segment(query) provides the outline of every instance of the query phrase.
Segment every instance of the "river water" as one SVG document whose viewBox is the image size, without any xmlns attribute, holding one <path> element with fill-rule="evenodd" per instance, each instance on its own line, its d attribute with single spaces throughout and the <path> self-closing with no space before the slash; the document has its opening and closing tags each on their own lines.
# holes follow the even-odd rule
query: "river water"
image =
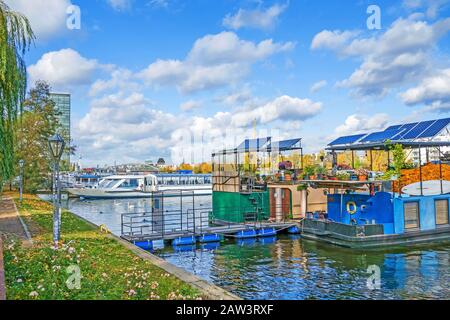
<svg viewBox="0 0 450 320">
<path fill-rule="evenodd" d="M 241 242 L 233 240 L 227 240 L 218 245 L 211 244 L 199 246 L 176 248 L 161 243 L 153 253 L 180 267 L 246 299 L 435 299 L 450 299 L 450 272 L 449 268 L 450 252 L 450 242 L 431 246 L 420 246 L 382 250 L 357 251 L 304 240 L 297 236 L 280 235 L 276 238 L 270 238 Z M 98 225 L 105 224 L 113 233 L 120 235 L 121 213 L 150 211 L 151 205 L 150 200 L 144 199 L 82 201 L 72 199 L 66 204 L 72 212 Z M 195 197 L 195 207 L 211 208 L 211 196 Z M 179 199 L 170 199 L 165 201 L 165 208 L 179 208 Z M 185 208 L 192 204 L 192 199 L 183 199 Z"/>
</svg>

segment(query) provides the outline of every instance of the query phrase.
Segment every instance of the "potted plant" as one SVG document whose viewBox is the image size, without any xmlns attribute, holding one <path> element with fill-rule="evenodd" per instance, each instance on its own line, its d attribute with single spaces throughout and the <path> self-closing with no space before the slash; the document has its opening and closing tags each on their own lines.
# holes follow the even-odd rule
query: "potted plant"
<svg viewBox="0 0 450 320">
<path fill-rule="evenodd" d="M 369 172 L 365 169 L 361 168 L 357 170 L 356 169 L 356 173 L 358 177 L 359 182 L 360 181 L 367 181 Z"/>
<path fill-rule="evenodd" d="M 297 191 L 302 191 L 307 190 L 308 186 L 305 184 L 301 184 L 297 186 Z"/>
<path fill-rule="evenodd" d="M 311 180 L 313 177 L 315 170 L 316 169 L 312 166 L 306 166 L 304 169 L 303 173 L 304 173 L 305 180 Z"/>
<path fill-rule="evenodd" d="M 292 181 L 292 176 L 293 172 L 289 170 L 285 170 L 284 173 L 284 180 L 287 181 Z"/>
<path fill-rule="evenodd" d="M 350 179 L 350 174 L 345 172 L 340 172 L 342 173 L 337 173 L 336 176 L 338 180 L 343 181 L 349 181 Z"/>
<path fill-rule="evenodd" d="M 320 165 L 317 165 L 315 168 L 315 173 L 317 177 L 317 179 L 322 180 L 323 180 L 326 175 L 327 171 L 326 168 Z"/>
</svg>

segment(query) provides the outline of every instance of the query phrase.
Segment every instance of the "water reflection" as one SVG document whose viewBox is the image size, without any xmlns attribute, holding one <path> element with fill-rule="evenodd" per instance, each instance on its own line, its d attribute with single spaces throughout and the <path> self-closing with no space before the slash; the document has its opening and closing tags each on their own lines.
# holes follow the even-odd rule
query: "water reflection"
<svg viewBox="0 0 450 320">
<path fill-rule="evenodd" d="M 215 283 L 247 299 L 413 299 L 417 298 L 434 299 L 449 299 L 450 295 L 448 288 L 448 269 L 450 248 L 449 244 L 443 244 L 432 248 L 426 247 L 407 250 L 401 248 L 388 251 L 356 251 L 303 240 L 296 236 L 280 236 L 278 240 L 268 239 L 231 241 L 224 243 L 214 251 L 197 250 L 182 254 L 167 250 L 160 251 L 159 255 L 171 262 Z M 378 265 L 381 270 L 381 290 L 370 290 L 367 286 L 368 273 L 367 268 L 371 265 Z"/>
<path fill-rule="evenodd" d="M 388 251 L 378 250 L 357 251 L 304 240 L 299 235 L 287 235 L 274 238 L 235 240 L 227 240 L 221 243 L 212 243 L 183 247 L 164 246 L 162 241 L 153 244 L 154 252 L 170 262 L 247 299 L 431 299 L 449 299 L 449 265 L 450 243 L 428 246 L 406 248 L 392 248 Z M 68 209 L 98 225 L 104 224 L 116 234 L 120 234 L 120 218 L 122 213 L 150 211 L 151 207 L 151 199 L 122 199 L 89 201 L 69 200 Z M 371 265 L 379 266 L 381 270 L 381 290 L 369 290 L 366 283 L 369 276 L 366 269 Z M 195 206 L 211 207 L 211 196 L 195 197 Z M 165 205 L 167 209 L 178 206 L 177 200 L 169 200 Z"/>
<path fill-rule="evenodd" d="M 151 212 L 152 206 L 152 202 L 151 198 L 145 198 L 141 199 L 135 199 L 91 200 L 69 199 L 64 205 L 72 212 L 92 222 L 97 225 L 106 225 L 115 235 L 121 235 L 121 215 L 125 213 L 136 213 Z M 196 196 L 194 200 L 192 197 L 174 198 L 164 198 L 164 211 L 178 210 L 182 206 L 186 210 L 195 206 L 195 208 L 211 208 L 211 196 Z"/>
</svg>

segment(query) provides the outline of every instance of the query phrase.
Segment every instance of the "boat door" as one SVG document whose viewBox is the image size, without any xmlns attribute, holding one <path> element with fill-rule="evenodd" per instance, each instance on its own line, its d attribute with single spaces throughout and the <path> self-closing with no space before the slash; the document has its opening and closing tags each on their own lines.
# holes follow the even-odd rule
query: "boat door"
<svg viewBox="0 0 450 320">
<path fill-rule="evenodd" d="M 157 191 L 157 180 L 155 176 L 150 175 L 145 177 L 144 178 L 144 192 L 148 193 Z"/>
</svg>

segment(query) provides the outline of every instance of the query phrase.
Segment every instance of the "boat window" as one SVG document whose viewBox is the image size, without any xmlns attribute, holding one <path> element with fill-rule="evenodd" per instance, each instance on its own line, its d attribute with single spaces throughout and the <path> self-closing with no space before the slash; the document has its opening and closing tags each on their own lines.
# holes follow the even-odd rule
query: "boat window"
<svg viewBox="0 0 450 320">
<path fill-rule="evenodd" d="M 100 189 L 101 188 L 112 188 L 117 182 L 117 180 L 111 180 L 107 179 L 103 181 L 99 184 Z"/>
<path fill-rule="evenodd" d="M 408 202 L 404 203 L 404 225 L 405 229 L 414 229 L 419 228 L 420 224 L 419 215 L 419 203 L 417 202 Z"/>
<path fill-rule="evenodd" d="M 449 224 L 449 204 L 447 199 L 443 199 L 441 200 L 435 200 L 435 209 L 436 221 L 436 225 L 444 225 Z"/>
<path fill-rule="evenodd" d="M 139 184 L 138 179 L 125 179 L 120 185 L 119 187 L 122 188 L 131 189 L 135 189 L 139 187 Z"/>
</svg>

